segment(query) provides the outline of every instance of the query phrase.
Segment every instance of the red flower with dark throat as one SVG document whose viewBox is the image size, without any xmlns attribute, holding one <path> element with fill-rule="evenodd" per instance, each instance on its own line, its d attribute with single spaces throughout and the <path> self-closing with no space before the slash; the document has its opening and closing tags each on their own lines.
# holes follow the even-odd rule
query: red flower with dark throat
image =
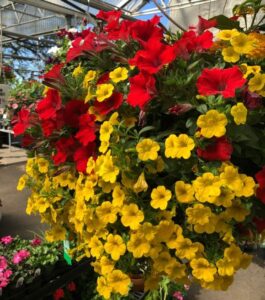
<svg viewBox="0 0 265 300">
<path fill-rule="evenodd" d="M 230 160 L 232 152 L 233 152 L 233 148 L 232 146 L 226 137 L 222 137 L 220 138 L 216 138 L 213 142 L 213 143 L 209 145 L 204 149 L 198 148 L 197 151 L 197 155 L 202 158 L 209 161 L 219 160 L 220 161 L 225 161 Z"/>
<path fill-rule="evenodd" d="M 204 69 L 199 77 L 197 81 L 197 87 L 199 94 L 205 96 L 221 94 L 225 98 L 235 97 L 236 89 L 242 88 L 246 81 L 243 77 L 243 75 L 238 66 L 235 66 L 230 68 L 224 69 L 215 68 L 211 69 Z"/>
<path fill-rule="evenodd" d="M 102 102 L 95 101 L 94 106 L 95 109 L 97 113 L 98 113 L 101 115 L 105 115 L 114 110 L 118 109 L 122 103 L 123 99 L 123 95 L 121 93 L 115 92 L 107 99 L 106 99 Z"/>
<path fill-rule="evenodd" d="M 79 117 L 79 130 L 76 134 L 75 136 L 79 141 L 82 145 L 86 146 L 91 142 L 92 142 L 96 139 L 95 130 L 95 117 L 96 116 L 88 114 L 84 114 Z"/>
<path fill-rule="evenodd" d="M 265 165 L 260 171 L 255 174 L 255 177 L 259 185 L 259 186 L 256 191 L 256 195 L 258 199 L 260 199 L 265 205 Z"/>
<path fill-rule="evenodd" d="M 77 171 L 80 172 L 86 172 L 87 162 L 89 158 L 89 157 L 94 156 L 94 154 L 96 147 L 95 143 L 90 143 L 86 146 L 82 147 L 79 146 L 77 150 L 75 152 L 73 157 L 75 162 Z"/>
<path fill-rule="evenodd" d="M 43 99 L 37 104 L 36 111 L 38 114 L 40 119 L 44 120 L 48 119 L 53 118 L 56 116 L 56 111 L 60 109 L 62 103 L 60 95 L 58 91 L 53 89 L 49 89 L 45 98 Z"/>
<path fill-rule="evenodd" d="M 122 12 L 120 11 L 102 11 L 102 10 L 95 16 L 98 18 L 103 20 L 107 22 L 107 24 L 104 28 L 104 30 L 109 31 L 114 30 L 118 28 L 119 28 L 119 20 L 122 14 Z"/>
<path fill-rule="evenodd" d="M 146 104 L 155 96 L 157 92 L 155 84 L 156 82 L 154 77 L 153 76 L 146 73 L 139 73 L 139 74 L 129 79 L 130 83 L 130 90 L 128 96 L 127 101 L 131 106 L 135 107 L 137 106 L 143 109 Z"/>
<path fill-rule="evenodd" d="M 16 123 L 13 127 L 14 135 L 16 136 L 24 133 L 26 130 L 30 125 L 30 111 L 27 109 L 22 109 L 18 112 L 18 116 L 15 116 L 12 121 L 12 124 L 16 122 Z"/>
<path fill-rule="evenodd" d="M 67 137 L 63 137 L 57 141 L 55 145 L 56 149 L 56 153 L 57 154 L 53 155 L 53 160 L 55 165 L 58 165 L 65 162 L 67 159 L 71 158 L 78 145 L 77 144 L 73 137 L 65 138 Z"/>
<path fill-rule="evenodd" d="M 64 120 L 66 124 L 74 128 L 79 127 L 79 117 L 87 112 L 89 107 L 87 103 L 86 105 L 83 101 L 77 100 L 72 100 L 68 102 L 67 102 L 65 106 L 64 115 Z"/>
</svg>

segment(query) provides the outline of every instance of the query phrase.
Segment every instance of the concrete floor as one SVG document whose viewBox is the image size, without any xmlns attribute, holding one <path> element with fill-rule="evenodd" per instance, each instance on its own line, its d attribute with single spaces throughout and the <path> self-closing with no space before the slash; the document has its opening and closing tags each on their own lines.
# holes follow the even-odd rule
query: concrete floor
<svg viewBox="0 0 265 300">
<path fill-rule="evenodd" d="M 0 198 L 2 199 L 3 207 L 2 206 L 3 217 L 0 226 L 0 236 L 7 235 L 13 235 L 18 234 L 26 238 L 32 238 L 34 232 L 39 233 L 44 230 L 44 226 L 40 222 L 38 217 L 30 216 L 26 215 L 25 210 L 26 204 L 26 200 L 29 194 L 29 191 L 17 192 L 16 187 L 18 179 L 24 171 L 24 163 L 16 163 L 18 164 L 4 165 L 0 166 Z M 187 300 L 265 300 L 265 268 L 264 261 L 255 257 L 254 261 L 247 270 L 241 270 L 237 272 L 234 282 L 228 291 L 224 292 L 218 292 L 202 290 L 196 285 L 192 286 L 188 294 Z"/>
</svg>

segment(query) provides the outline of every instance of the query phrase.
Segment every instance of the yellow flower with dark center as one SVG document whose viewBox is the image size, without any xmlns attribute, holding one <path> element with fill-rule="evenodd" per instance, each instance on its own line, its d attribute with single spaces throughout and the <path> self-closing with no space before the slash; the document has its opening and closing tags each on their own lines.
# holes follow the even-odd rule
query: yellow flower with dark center
<svg viewBox="0 0 265 300">
<path fill-rule="evenodd" d="M 22 191 L 24 189 L 28 179 L 28 175 L 24 174 L 25 175 L 22 175 L 19 179 L 18 183 L 17 188 L 18 191 Z"/>
<path fill-rule="evenodd" d="M 215 198 L 213 202 L 215 205 L 219 206 L 230 207 L 232 205 L 232 201 L 235 197 L 235 193 L 228 188 L 222 186 L 220 195 L 216 197 Z"/>
<path fill-rule="evenodd" d="M 96 208 L 96 213 L 99 219 L 106 224 L 111 223 L 111 224 L 116 222 L 117 218 L 117 210 L 112 204 L 110 201 L 104 201 L 101 205 Z"/>
<path fill-rule="evenodd" d="M 175 192 L 177 201 L 183 203 L 189 203 L 193 201 L 194 201 L 194 190 L 191 184 L 187 184 L 183 181 L 177 181 L 175 184 Z"/>
<path fill-rule="evenodd" d="M 99 152 L 104 153 L 106 153 L 109 147 L 109 141 L 101 141 L 100 147 L 99 148 Z"/>
<path fill-rule="evenodd" d="M 123 204 L 125 199 L 125 194 L 123 190 L 120 185 L 116 185 L 114 189 L 113 188 L 112 197 L 113 198 L 112 203 L 114 207 L 122 207 Z"/>
<path fill-rule="evenodd" d="M 229 219 L 234 219 L 238 222 L 242 222 L 245 220 L 246 216 L 250 214 L 250 211 L 242 205 L 241 201 L 238 199 L 236 200 L 234 200 L 232 206 L 229 207 L 224 213 L 225 216 Z"/>
<path fill-rule="evenodd" d="M 170 264 L 165 267 L 165 271 L 169 277 L 170 278 L 174 280 L 182 278 L 186 276 L 186 269 L 185 264 L 183 264 L 175 260 Z"/>
<path fill-rule="evenodd" d="M 186 159 L 190 158 L 191 155 L 191 151 L 195 148 L 195 144 L 192 138 L 185 134 L 180 134 L 179 136 L 171 135 L 166 139 L 165 144 L 165 156 L 169 158 L 182 158 Z"/>
<path fill-rule="evenodd" d="M 126 274 L 119 270 L 115 270 L 113 271 L 107 275 L 107 280 L 109 285 L 112 289 L 114 293 L 118 293 L 123 296 L 126 296 L 129 292 L 131 281 L 130 279 Z"/>
<path fill-rule="evenodd" d="M 247 35 L 243 33 L 241 33 L 231 38 L 230 42 L 236 52 L 240 54 L 246 54 L 250 52 L 250 51 L 254 49 L 254 40 Z"/>
<path fill-rule="evenodd" d="M 196 204 L 192 207 L 188 207 L 186 210 L 186 214 L 188 218 L 187 221 L 191 224 L 196 224 L 203 225 L 209 223 L 209 219 L 212 215 L 212 212 L 210 208 L 205 206 L 201 204 Z"/>
<path fill-rule="evenodd" d="M 98 277 L 97 282 L 97 288 L 96 288 L 99 294 L 106 299 L 110 299 L 112 291 L 113 291 L 112 287 L 109 285 L 105 277 L 101 276 L 102 277 Z"/>
<path fill-rule="evenodd" d="M 210 264 L 205 258 L 200 258 L 196 259 L 195 257 L 190 263 L 191 268 L 193 269 L 192 272 L 193 276 L 198 279 L 201 280 L 203 280 L 207 282 L 211 282 L 214 281 L 214 275 L 215 275 L 217 271 L 215 267 Z"/>
<path fill-rule="evenodd" d="M 105 121 L 100 127 L 100 135 L 99 137 L 100 141 L 105 141 L 105 142 L 109 141 L 111 134 L 113 131 L 113 127 L 109 121 Z"/>
<path fill-rule="evenodd" d="M 248 87 L 251 92 L 257 92 L 263 90 L 265 86 L 265 74 L 262 74 L 258 73 L 254 75 L 255 76 L 251 78 L 248 83 Z"/>
<path fill-rule="evenodd" d="M 260 73 L 261 69 L 262 68 L 258 65 L 250 66 L 244 63 L 240 65 L 240 68 L 244 74 L 244 76 L 242 77 L 246 78 L 251 74 L 256 74 Z"/>
<path fill-rule="evenodd" d="M 81 65 L 81 63 L 79 63 L 79 65 L 74 69 L 72 73 L 73 77 L 77 77 L 83 74 L 83 69 Z"/>
<path fill-rule="evenodd" d="M 243 187 L 243 183 L 237 169 L 235 167 L 231 166 L 227 166 L 223 169 L 225 170 L 220 174 L 220 178 L 223 184 L 225 185 L 233 191 L 236 192 L 240 191 Z"/>
<path fill-rule="evenodd" d="M 102 256 L 100 259 L 100 263 L 99 261 L 100 266 L 100 270 L 103 276 L 104 275 L 105 275 L 113 271 L 115 264 L 115 262 L 114 262 L 105 256 Z"/>
<path fill-rule="evenodd" d="M 166 189 L 165 186 L 158 186 L 158 187 L 153 189 L 151 193 L 151 200 L 150 204 L 153 208 L 158 209 L 165 210 L 167 206 L 169 200 L 171 199 L 172 195 L 171 191 Z"/>
<path fill-rule="evenodd" d="M 92 81 L 96 78 L 97 72 L 93 70 L 89 70 L 85 76 L 83 82 L 83 86 L 84 88 L 88 88 L 91 81 Z"/>
<path fill-rule="evenodd" d="M 254 195 L 255 194 L 255 190 L 256 184 L 253 178 L 244 174 L 240 174 L 240 176 L 243 186 L 240 190 L 236 191 L 235 195 L 238 197 L 250 197 Z"/>
<path fill-rule="evenodd" d="M 128 251 L 132 253 L 133 257 L 138 258 L 142 257 L 148 253 L 150 249 L 150 244 L 144 237 L 137 234 L 132 234 L 129 241 L 128 240 L 127 247 Z"/>
<path fill-rule="evenodd" d="M 62 241 L 66 239 L 66 229 L 63 227 L 57 224 L 58 225 L 53 226 L 51 230 L 47 231 L 46 230 L 45 237 L 48 242 Z"/>
<path fill-rule="evenodd" d="M 147 222 L 145 222 L 139 227 L 137 231 L 137 235 L 138 235 L 145 238 L 148 241 L 150 241 L 154 239 L 156 233 L 156 229 L 151 223 Z"/>
<path fill-rule="evenodd" d="M 122 67 L 120 67 L 116 68 L 116 69 L 109 73 L 109 77 L 113 82 L 118 83 L 118 82 L 126 80 L 128 77 L 128 70 L 126 68 Z"/>
<path fill-rule="evenodd" d="M 130 227 L 132 230 L 136 230 L 139 228 L 140 224 L 144 219 L 144 215 L 142 211 L 140 210 L 136 204 L 130 204 L 128 205 L 124 205 L 121 211 L 121 216 L 122 214 L 121 220 L 122 224 L 126 227 Z"/>
<path fill-rule="evenodd" d="M 196 243 L 192 243 L 192 242 L 190 239 L 181 237 L 177 239 L 176 244 L 176 256 L 180 258 L 181 259 L 186 259 L 190 260 L 194 258 L 195 258 L 197 251 L 198 253 L 199 247 Z"/>
<path fill-rule="evenodd" d="M 45 213 L 46 211 L 50 206 L 50 204 L 47 198 L 41 197 L 39 197 L 36 202 L 36 206 L 39 212 L 41 213 Z"/>
<path fill-rule="evenodd" d="M 238 125 L 245 124 L 247 119 L 247 114 L 248 110 L 247 109 L 243 103 L 238 103 L 232 107 L 230 112 L 234 119 L 234 122 Z"/>
<path fill-rule="evenodd" d="M 225 114 L 219 112 L 215 110 L 210 110 L 204 115 L 199 116 L 199 117 L 197 121 L 197 125 L 201 130 L 201 135 L 205 137 L 206 138 L 219 137 L 223 136 L 226 132 L 226 126 L 228 122 L 226 117 Z"/>
<path fill-rule="evenodd" d="M 239 32 L 235 29 L 231 29 L 233 30 L 223 30 L 218 33 L 217 32 L 217 36 L 216 34 L 217 38 L 219 38 L 219 39 L 228 41 L 232 39 L 231 38 L 240 34 L 240 32 Z"/>
<path fill-rule="evenodd" d="M 223 259 L 219 259 L 216 263 L 216 265 L 218 269 L 218 274 L 221 276 L 232 276 L 235 272 L 234 266 L 233 262 L 228 260 L 224 258 Z"/>
<path fill-rule="evenodd" d="M 154 269 L 159 272 L 164 272 L 166 268 L 172 264 L 175 260 L 174 259 L 167 251 L 164 251 L 160 253 L 158 257 L 154 259 Z"/>
<path fill-rule="evenodd" d="M 143 161 L 152 160 L 156 160 L 158 157 L 158 152 L 160 149 L 160 147 L 158 143 L 149 138 L 145 139 L 144 139 L 137 144 L 136 149 L 136 150 L 138 154 L 138 158 Z"/>
<path fill-rule="evenodd" d="M 224 61 L 233 63 L 237 62 L 240 58 L 240 55 L 235 51 L 233 47 L 227 47 L 222 50 L 222 54 Z"/>
<path fill-rule="evenodd" d="M 107 240 L 104 246 L 106 253 L 110 254 L 111 258 L 116 261 L 120 259 L 120 255 L 121 257 L 126 251 L 126 247 L 124 242 L 121 236 L 119 235 L 108 234 Z"/>
<path fill-rule="evenodd" d="M 90 249 L 91 247 L 91 254 L 92 256 L 97 258 L 98 259 L 104 251 L 104 248 L 102 243 L 98 238 L 97 236 L 93 236 L 89 242 L 88 245 Z"/>
<path fill-rule="evenodd" d="M 98 103 L 99 102 L 103 102 L 103 101 L 111 96 L 114 90 L 114 86 L 111 84 L 100 84 L 98 85 L 97 86 L 96 95 Z"/>
</svg>

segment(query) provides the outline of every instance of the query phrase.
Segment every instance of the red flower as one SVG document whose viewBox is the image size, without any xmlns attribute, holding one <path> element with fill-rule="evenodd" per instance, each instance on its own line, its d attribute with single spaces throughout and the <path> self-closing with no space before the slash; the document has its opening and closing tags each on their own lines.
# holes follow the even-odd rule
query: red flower
<svg viewBox="0 0 265 300">
<path fill-rule="evenodd" d="M 60 109 L 61 107 L 61 99 L 60 95 L 58 91 L 54 89 L 49 89 L 45 98 L 43 99 L 37 104 L 36 111 L 38 114 L 40 118 L 40 119 L 45 120 L 52 118 L 54 118 L 56 115 L 56 111 Z"/>
<path fill-rule="evenodd" d="M 111 40 L 118 40 L 120 39 L 124 41 L 129 41 L 130 35 L 130 33 L 131 25 L 136 23 L 128 20 L 122 20 L 124 21 L 120 22 L 119 27 L 118 29 L 114 30 L 108 32 L 108 38 Z"/>
<path fill-rule="evenodd" d="M 103 28 L 107 31 L 115 30 L 115 29 L 119 28 L 119 20 L 121 16 L 122 12 L 120 11 L 114 11 L 116 10 L 106 12 L 101 10 L 96 16 L 98 18 L 103 20 L 107 22 L 107 25 Z"/>
<path fill-rule="evenodd" d="M 74 292 L 76 289 L 76 285 L 73 281 L 67 284 L 67 290 L 71 292 Z"/>
<path fill-rule="evenodd" d="M 235 93 L 236 89 L 243 87 L 246 81 L 243 77 L 243 75 L 238 66 L 235 66 L 230 68 L 224 69 L 212 68 L 214 69 L 204 69 L 199 77 L 197 81 L 197 87 L 199 94 L 206 96 L 211 95 L 221 94 L 225 98 L 235 97 Z"/>
<path fill-rule="evenodd" d="M 261 170 L 255 174 L 255 177 L 258 183 L 260 188 L 265 188 L 265 166 L 261 169 L 263 170 Z"/>
<path fill-rule="evenodd" d="M 254 219 L 253 217 L 253 222 L 255 223 L 258 233 L 262 233 L 265 229 L 265 219 L 263 219 L 255 217 Z"/>
<path fill-rule="evenodd" d="M 176 42 L 176 45 L 180 45 L 186 47 L 187 51 L 190 53 L 195 52 L 199 52 L 199 53 L 210 48 L 213 44 L 213 35 L 210 31 L 206 31 L 201 34 L 202 35 L 198 35 L 193 31 L 188 31 L 186 32 L 185 32 L 180 40 Z M 180 52 L 179 48 L 178 50 L 178 54 Z"/>
<path fill-rule="evenodd" d="M 64 290 L 61 288 L 57 289 L 53 294 L 53 299 L 55 300 L 59 300 L 64 298 Z"/>
<path fill-rule="evenodd" d="M 30 126 L 30 111 L 27 109 L 22 109 L 18 112 L 18 116 L 13 118 L 12 122 L 18 121 L 17 122 L 13 127 L 14 135 L 16 136 L 24 133 L 26 129 Z"/>
<path fill-rule="evenodd" d="M 65 106 L 64 116 L 64 120 L 66 124 L 74 128 L 79 126 L 79 119 L 80 115 L 85 114 L 88 110 L 88 104 L 86 104 L 82 101 L 78 100 L 72 100 L 68 102 L 67 102 Z"/>
<path fill-rule="evenodd" d="M 94 144 L 96 143 L 90 143 L 85 147 L 80 147 L 80 145 L 76 151 L 75 150 L 74 156 L 74 160 L 76 164 L 76 168 L 78 172 L 86 172 L 87 162 L 89 158 L 90 157 L 94 155 L 96 145 Z"/>
<path fill-rule="evenodd" d="M 56 116 L 52 119 L 47 119 L 41 120 L 41 123 L 42 131 L 45 137 L 49 137 L 55 130 L 58 130 L 62 128 L 65 123 L 64 122 L 64 117 L 62 109 L 56 112 Z"/>
<path fill-rule="evenodd" d="M 259 200 L 261 200 L 262 203 L 265 204 L 265 190 L 264 186 L 262 189 L 262 187 L 258 187 L 256 191 L 256 195 Z"/>
<path fill-rule="evenodd" d="M 130 90 L 128 96 L 127 101 L 130 105 L 134 107 L 138 106 L 142 109 L 156 94 L 156 90 L 155 83 L 156 83 L 155 78 L 151 75 L 144 73 L 139 73 L 139 74 L 129 79 L 130 83 Z"/>
<path fill-rule="evenodd" d="M 205 19 L 200 16 L 199 17 L 199 21 L 196 27 L 196 30 L 198 34 L 200 34 L 206 30 L 217 26 L 217 21 L 215 19 L 209 20 Z"/>
<path fill-rule="evenodd" d="M 110 97 L 102 102 L 95 101 L 94 105 L 96 112 L 102 115 L 105 115 L 114 110 L 118 109 L 122 103 L 123 99 L 123 95 L 121 93 L 115 92 L 114 92 L 111 97 Z"/>
<path fill-rule="evenodd" d="M 179 116 L 191 110 L 194 107 L 191 104 L 187 103 L 183 103 L 181 104 L 177 104 L 170 108 L 168 110 L 169 113 L 174 115 Z"/>
<path fill-rule="evenodd" d="M 56 153 L 53 157 L 54 164 L 57 165 L 58 165 L 64 162 L 73 155 L 77 145 L 73 137 L 65 138 L 67 137 L 63 137 L 57 141 L 55 145 L 56 149 Z"/>
<path fill-rule="evenodd" d="M 60 84 L 64 82 L 64 77 L 61 73 L 61 71 L 64 65 L 63 63 L 59 64 L 56 64 L 47 72 L 42 76 L 40 76 L 44 79 L 44 83 L 48 83 L 48 85 L 50 85 L 54 86 L 54 83 L 58 83 Z"/>
<path fill-rule="evenodd" d="M 206 147 L 205 149 L 198 148 L 197 151 L 197 155 L 202 158 L 209 161 L 217 160 L 224 161 L 230 160 L 233 149 L 232 145 L 229 142 L 226 137 L 222 137 L 214 140 L 214 142 Z"/>
<path fill-rule="evenodd" d="M 22 147 L 27 147 L 31 145 L 32 145 L 35 140 L 32 136 L 28 134 L 24 134 L 22 138 Z"/>
<path fill-rule="evenodd" d="M 130 28 L 132 38 L 140 43 L 143 47 L 147 47 L 148 43 L 150 39 L 155 39 L 158 41 L 162 40 L 163 34 L 163 29 L 157 26 L 160 20 L 160 17 L 156 16 L 155 16 L 150 20 L 144 21 L 140 20 L 134 21 Z"/>
<path fill-rule="evenodd" d="M 84 114 L 79 117 L 79 126 L 80 126 L 79 130 L 75 136 L 79 141 L 82 145 L 86 146 L 91 142 L 92 142 L 96 139 L 95 130 L 95 116 L 87 113 L 88 114 Z"/>
<path fill-rule="evenodd" d="M 163 66 L 171 62 L 176 58 L 177 52 L 176 48 L 172 46 L 166 45 L 160 42 L 160 40 L 155 37 L 150 39 L 144 50 L 139 50 L 133 58 L 129 60 L 130 64 L 138 67 L 140 71 L 144 71 L 150 74 L 154 74 L 158 72 Z"/>
</svg>

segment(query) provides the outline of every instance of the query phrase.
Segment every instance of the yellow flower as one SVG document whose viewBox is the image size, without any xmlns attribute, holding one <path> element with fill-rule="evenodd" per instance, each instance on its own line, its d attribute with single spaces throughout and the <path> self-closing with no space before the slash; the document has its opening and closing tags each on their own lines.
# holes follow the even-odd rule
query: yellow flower
<svg viewBox="0 0 265 300">
<path fill-rule="evenodd" d="M 57 224 L 58 225 L 54 225 L 51 230 L 47 231 L 46 230 L 45 237 L 48 242 L 62 241 L 66 239 L 66 229 L 63 227 Z"/>
<path fill-rule="evenodd" d="M 176 256 L 177 256 L 181 259 L 186 259 L 190 260 L 196 257 L 196 253 L 198 252 L 200 247 L 199 246 L 197 243 L 192 243 L 192 241 L 190 239 L 181 237 L 177 239 L 176 244 Z"/>
<path fill-rule="evenodd" d="M 109 285 L 112 289 L 114 293 L 118 293 L 123 296 L 125 296 L 128 294 L 131 282 L 130 278 L 120 270 L 115 270 L 113 271 L 107 275 L 107 280 Z"/>
<path fill-rule="evenodd" d="M 95 168 L 95 161 L 93 157 L 91 156 L 88 160 L 86 170 L 86 171 L 89 175 Z"/>
<path fill-rule="evenodd" d="M 234 120 L 234 122 L 238 125 L 247 123 L 246 122 L 247 118 L 247 114 L 248 110 L 247 109 L 244 105 L 243 103 L 238 103 L 232 107 L 231 110 L 231 115 L 233 116 Z"/>
<path fill-rule="evenodd" d="M 234 266 L 233 262 L 230 261 L 224 258 L 225 259 L 219 259 L 216 263 L 216 265 L 218 269 L 218 274 L 221 276 L 232 276 L 235 272 Z"/>
<path fill-rule="evenodd" d="M 111 84 L 100 84 L 98 85 L 97 86 L 96 95 L 98 103 L 99 102 L 103 102 L 103 101 L 111 96 L 114 90 L 114 86 Z"/>
<path fill-rule="evenodd" d="M 246 54 L 250 52 L 250 51 L 254 49 L 253 44 L 253 39 L 251 38 L 247 35 L 243 33 L 241 33 L 231 38 L 230 42 L 236 52 L 240 54 Z"/>
<path fill-rule="evenodd" d="M 186 269 L 185 264 L 181 264 L 181 263 L 175 260 L 170 263 L 170 264 L 165 267 L 165 271 L 169 277 L 170 278 L 173 280 L 179 279 L 185 277 L 186 275 Z"/>
<path fill-rule="evenodd" d="M 200 280 L 203 280 L 207 282 L 210 282 L 214 280 L 214 275 L 215 275 L 217 271 L 215 267 L 210 264 L 205 258 L 197 258 L 199 259 L 194 258 L 190 263 L 191 268 L 193 269 L 192 272 L 193 276 L 196 278 Z"/>
<path fill-rule="evenodd" d="M 17 188 L 18 191 L 22 191 L 24 189 L 28 179 L 28 175 L 24 174 L 25 175 L 22 175 L 19 179 L 18 183 Z"/>
<path fill-rule="evenodd" d="M 230 207 L 232 205 L 232 201 L 235 197 L 235 193 L 229 189 L 222 186 L 220 195 L 215 198 L 213 202 L 215 205 L 219 206 Z"/>
<path fill-rule="evenodd" d="M 228 62 L 233 63 L 237 62 L 240 58 L 240 55 L 235 51 L 233 47 L 226 47 L 228 48 L 223 48 L 222 53 L 222 54 L 224 61 Z"/>
<path fill-rule="evenodd" d="M 80 62 L 79 65 L 74 69 L 72 73 L 73 77 L 79 77 L 77 76 L 82 75 L 83 71 L 83 67 L 82 69 L 81 64 Z"/>
<path fill-rule="evenodd" d="M 110 254 L 111 258 L 116 261 L 120 259 L 120 256 L 124 254 L 126 250 L 126 247 L 122 238 L 120 235 L 117 235 L 109 234 L 107 238 L 107 240 L 104 246 L 105 251 L 109 254 Z"/>
<path fill-rule="evenodd" d="M 181 158 L 188 159 L 191 155 L 191 151 L 195 148 L 195 144 L 192 138 L 185 134 L 181 134 L 177 136 L 173 134 L 166 139 L 165 144 L 165 156 L 168 158 Z"/>
<path fill-rule="evenodd" d="M 256 74 L 260 73 L 261 69 L 262 68 L 258 65 L 250 66 L 244 63 L 240 65 L 240 67 L 242 71 L 244 74 L 244 76 L 242 77 L 246 78 L 251 74 Z"/>
<path fill-rule="evenodd" d="M 114 125 L 118 125 L 119 123 L 118 119 L 119 115 L 118 112 L 114 112 L 110 117 L 109 120 L 110 124 L 114 126 Z"/>
<path fill-rule="evenodd" d="M 133 189 L 135 193 L 139 193 L 147 190 L 148 189 L 148 185 L 145 179 L 145 176 L 143 171 L 138 178 L 135 184 L 133 185 Z"/>
<path fill-rule="evenodd" d="M 125 194 L 121 187 L 119 186 L 121 185 L 116 185 L 114 189 L 113 188 L 112 197 L 113 198 L 112 203 L 114 207 L 122 207 L 123 204 L 125 199 Z"/>
<path fill-rule="evenodd" d="M 114 165 L 112 157 L 109 152 L 108 152 L 100 166 L 99 170 L 98 175 L 102 177 L 103 180 L 107 182 L 114 183 L 119 173 L 119 168 Z"/>
<path fill-rule="evenodd" d="M 153 208 L 158 209 L 158 208 L 162 210 L 166 209 L 168 202 L 171 199 L 172 195 L 171 191 L 166 189 L 165 186 L 158 186 L 158 187 L 153 189 L 151 193 L 151 200 L 150 204 Z"/>
<path fill-rule="evenodd" d="M 201 131 L 202 136 L 207 137 L 205 138 L 219 137 L 223 136 L 226 132 L 226 128 L 225 127 L 227 124 L 227 120 L 226 115 L 215 110 L 210 110 L 204 115 L 199 116 L 198 120 L 197 121 L 197 126 L 201 129 L 200 133 Z"/>
<path fill-rule="evenodd" d="M 100 264 L 100 270 L 103 276 L 104 275 L 105 275 L 113 271 L 115 264 L 115 262 L 114 262 L 106 257 L 107 256 L 102 256 L 100 259 L 99 266 Z"/>
<path fill-rule="evenodd" d="M 39 197 L 36 202 L 36 207 L 40 213 L 45 213 L 48 208 L 50 207 L 50 203 L 48 202 L 47 198 L 41 197 Z"/>
<path fill-rule="evenodd" d="M 102 277 L 98 277 L 97 282 L 97 288 L 96 288 L 99 294 L 106 299 L 110 299 L 111 294 L 113 290 L 111 286 L 110 287 L 105 277 L 101 276 Z"/>
<path fill-rule="evenodd" d="M 99 149 L 99 152 L 104 153 L 106 153 L 109 147 L 109 141 L 101 141 Z"/>
<path fill-rule="evenodd" d="M 89 83 L 95 79 L 97 74 L 97 72 L 93 70 L 89 70 L 85 76 L 83 82 L 83 86 L 84 88 L 88 88 L 89 87 Z"/>
<path fill-rule="evenodd" d="M 161 272 L 165 271 L 165 269 L 169 266 L 175 261 L 167 251 L 164 251 L 160 253 L 158 257 L 154 259 L 154 267 L 156 271 Z"/>
<path fill-rule="evenodd" d="M 249 197 L 254 195 L 255 193 L 255 188 L 256 184 L 253 178 L 249 176 L 242 174 L 240 174 L 241 181 L 243 185 L 243 186 L 240 190 L 236 191 L 236 196 L 239 197 Z"/>
<path fill-rule="evenodd" d="M 175 192 L 177 201 L 183 203 L 189 203 L 193 201 L 194 201 L 194 191 L 192 185 L 188 184 L 187 184 L 183 181 L 177 181 L 175 184 Z"/>
<path fill-rule="evenodd" d="M 243 183 L 237 169 L 235 167 L 231 166 L 227 166 L 223 169 L 225 170 L 220 174 L 220 178 L 223 183 L 224 184 L 233 191 L 235 192 L 240 191 L 243 187 Z"/>
<path fill-rule="evenodd" d="M 138 258 L 142 257 L 148 253 L 150 249 L 150 245 L 149 243 L 144 237 L 137 234 L 132 234 L 129 241 L 128 240 L 127 247 L 128 251 L 132 253 L 133 255 L 133 257 Z"/>
<path fill-rule="evenodd" d="M 104 201 L 101 205 L 96 208 L 96 213 L 99 219 L 106 224 L 111 223 L 111 224 L 116 222 L 117 218 L 117 210 L 112 204 L 110 201 Z"/>
<path fill-rule="evenodd" d="M 91 247 L 91 254 L 92 256 L 97 258 L 98 259 L 101 255 L 103 253 L 104 249 L 102 242 L 99 240 L 97 236 L 93 236 L 89 242 L 88 245 L 90 249 Z"/>
<path fill-rule="evenodd" d="M 236 200 L 235 199 L 231 207 L 227 208 L 227 209 L 224 213 L 225 216 L 230 219 L 234 219 L 238 222 L 242 222 L 245 220 L 246 216 L 250 214 L 250 211 L 244 207 L 239 199 Z"/>
<path fill-rule="evenodd" d="M 236 29 L 231 29 L 233 30 L 223 30 L 218 33 L 217 32 L 217 37 L 222 40 L 228 40 L 228 42 L 231 38 L 240 34 Z"/>
<path fill-rule="evenodd" d="M 255 76 L 251 78 L 248 83 L 249 90 L 252 92 L 262 91 L 265 86 L 265 74 L 260 74 L 258 73 L 254 75 Z"/>
<path fill-rule="evenodd" d="M 130 204 L 128 205 L 124 205 L 121 211 L 121 216 L 122 214 L 121 220 L 122 224 L 126 227 L 130 227 L 132 230 L 136 230 L 139 228 L 140 224 L 144 219 L 144 215 L 142 211 L 140 210 L 136 204 Z"/>
<path fill-rule="evenodd" d="M 109 73 L 109 77 L 113 82 L 118 83 L 118 82 L 126 80 L 128 77 L 128 70 L 126 68 L 122 67 L 120 67 L 116 68 L 116 69 Z"/>
<path fill-rule="evenodd" d="M 152 160 L 156 160 L 158 157 L 158 152 L 160 149 L 160 147 L 158 143 L 149 138 L 145 139 L 144 139 L 137 144 L 136 149 L 136 150 L 138 154 L 138 158 L 143 161 Z"/>
<path fill-rule="evenodd" d="M 145 222 L 139 227 L 137 231 L 137 235 L 138 235 L 145 238 L 148 241 L 150 241 L 154 239 L 156 233 L 156 229 L 151 223 L 147 222 Z"/>
<path fill-rule="evenodd" d="M 111 134 L 113 131 L 113 127 L 109 121 L 105 121 L 100 127 L 100 141 L 107 141 L 105 142 L 109 141 Z"/>
<path fill-rule="evenodd" d="M 37 158 L 36 161 L 38 165 L 39 172 L 42 173 L 46 173 L 48 172 L 49 162 L 49 161 L 45 159 L 40 157 L 41 158 Z"/>
<path fill-rule="evenodd" d="M 201 204 L 196 204 L 192 207 L 188 207 L 186 210 L 186 214 L 188 218 L 187 222 L 188 221 L 191 224 L 198 224 L 203 225 L 209 223 L 209 218 L 211 217 L 212 213 L 210 208 L 205 206 Z"/>
</svg>

